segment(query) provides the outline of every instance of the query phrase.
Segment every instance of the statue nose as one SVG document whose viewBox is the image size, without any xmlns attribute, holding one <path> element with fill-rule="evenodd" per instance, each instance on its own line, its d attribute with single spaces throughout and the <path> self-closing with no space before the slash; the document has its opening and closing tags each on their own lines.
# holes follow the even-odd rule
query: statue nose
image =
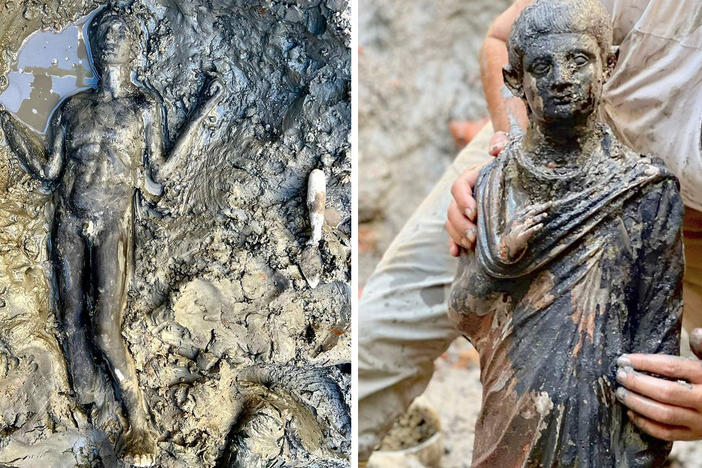
<svg viewBox="0 0 702 468">
<path fill-rule="evenodd" d="M 566 67 L 558 66 L 554 66 L 553 72 L 553 76 L 552 89 L 557 92 L 562 92 L 568 90 L 572 85 L 572 76 L 570 70 Z"/>
<path fill-rule="evenodd" d="M 570 82 L 563 80 L 555 82 L 554 82 L 552 86 L 552 89 L 557 92 L 563 92 L 568 90 L 572 85 Z"/>
</svg>

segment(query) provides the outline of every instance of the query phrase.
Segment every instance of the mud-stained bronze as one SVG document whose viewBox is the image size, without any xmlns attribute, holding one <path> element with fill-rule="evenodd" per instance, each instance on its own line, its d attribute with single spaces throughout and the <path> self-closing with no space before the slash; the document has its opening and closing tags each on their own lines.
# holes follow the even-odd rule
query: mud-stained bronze
<svg viewBox="0 0 702 468">
<path fill-rule="evenodd" d="M 138 383 L 134 362 L 125 345 L 121 332 L 129 275 L 133 267 L 133 215 L 135 198 L 140 188 L 143 192 L 152 167 L 158 179 L 168 177 L 170 170 L 186 153 L 195 131 L 220 98 L 223 88 L 217 83 L 194 115 L 169 155 L 164 154 L 160 106 L 154 94 L 132 84 L 130 64 L 134 57 L 136 45 L 128 21 L 116 11 L 107 8 L 97 15 L 90 27 L 94 63 L 98 76 L 97 89 L 85 91 L 66 99 L 52 115 L 48 149 L 32 137 L 31 131 L 9 112 L 0 109 L 0 123 L 10 147 L 32 175 L 45 182 L 56 186 L 54 216 L 51 237 L 52 255 L 58 294 L 58 317 L 65 334 L 64 344 L 72 384 L 80 404 L 101 406 L 97 362 L 91 351 L 90 336 L 102 354 L 125 408 L 129 426 L 121 442 L 125 462 L 142 466 L 153 464 L 156 453 L 156 440 L 148 420 L 148 411 Z"/>
<path fill-rule="evenodd" d="M 678 354 L 682 300 L 682 205 L 677 182 L 660 160 L 639 155 L 623 146 L 596 115 L 603 86 L 616 60 L 611 52 L 611 26 L 598 0 L 537 0 L 516 20 L 508 42 L 509 64 L 504 71 L 506 85 L 528 105 L 530 122 L 526 134 L 513 137 L 497 159 L 483 169 L 477 182 L 478 226 L 476 253 L 463 253 L 451 293 L 449 316 L 480 352 L 483 405 L 476 426 L 473 467 L 598 467 L 611 466 L 650 467 L 663 465 L 672 445 L 644 434 L 631 423 L 615 396 L 616 357 L 627 352 Z"/>
</svg>

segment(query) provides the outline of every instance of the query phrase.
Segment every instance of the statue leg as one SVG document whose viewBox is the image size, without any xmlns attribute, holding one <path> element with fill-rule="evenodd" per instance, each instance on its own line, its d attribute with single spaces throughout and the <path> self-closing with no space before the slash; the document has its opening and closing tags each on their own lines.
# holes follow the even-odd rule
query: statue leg
<svg viewBox="0 0 702 468">
<path fill-rule="evenodd" d="M 83 405 L 99 402 L 96 393 L 100 388 L 94 349 L 90 339 L 89 319 L 87 314 L 86 293 L 89 289 L 87 282 L 87 250 L 85 242 L 79 232 L 79 221 L 61 208 L 57 207 L 52 234 L 52 257 L 58 291 L 58 306 L 57 315 L 61 328 L 63 337 L 62 342 L 66 358 L 69 376 L 72 387 L 76 394 L 78 403 Z"/>
<path fill-rule="evenodd" d="M 148 411 L 143 394 L 139 386 L 134 361 L 127 348 L 121 333 L 122 318 L 125 307 L 128 287 L 127 281 L 130 258 L 128 254 L 130 250 L 131 232 L 126 222 L 106 226 L 98 236 L 92 250 L 92 268 L 95 296 L 95 313 L 96 341 L 106 361 L 114 380 L 119 389 L 130 427 L 122 437 L 121 448 L 125 462 L 138 466 L 150 466 L 155 460 L 156 440 L 150 429 Z"/>
</svg>

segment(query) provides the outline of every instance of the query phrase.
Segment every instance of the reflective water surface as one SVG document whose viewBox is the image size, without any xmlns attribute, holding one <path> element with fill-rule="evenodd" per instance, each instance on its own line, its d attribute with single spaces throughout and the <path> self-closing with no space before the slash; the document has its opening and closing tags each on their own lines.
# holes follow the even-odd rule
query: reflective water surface
<svg viewBox="0 0 702 468">
<path fill-rule="evenodd" d="M 10 71 L 7 76 L 8 88 L 0 94 L 0 103 L 37 131 L 45 133 L 52 110 L 64 98 L 80 90 L 95 86 L 96 80 L 89 61 L 86 40 L 89 21 L 96 12 L 94 11 L 67 26 L 59 32 L 51 31 L 37 31 L 27 38 L 18 52 L 16 61 L 11 64 Z"/>
</svg>

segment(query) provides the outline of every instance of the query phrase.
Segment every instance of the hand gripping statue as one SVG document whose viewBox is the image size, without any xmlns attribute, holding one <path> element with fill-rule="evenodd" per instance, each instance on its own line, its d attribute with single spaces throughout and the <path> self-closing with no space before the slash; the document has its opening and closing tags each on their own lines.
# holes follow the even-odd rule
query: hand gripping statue
<svg viewBox="0 0 702 468">
<path fill-rule="evenodd" d="M 475 432 L 473 467 L 651 467 L 663 465 L 672 446 L 640 432 L 628 419 L 624 407 L 615 400 L 616 357 L 628 352 L 678 354 L 682 301 L 683 256 L 681 235 L 682 205 L 677 181 L 658 160 L 636 154 L 621 144 L 608 127 L 598 120 L 598 108 L 604 83 L 614 65 L 611 23 L 598 0 L 537 0 L 516 20 L 508 42 L 509 64 L 504 70 L 505 85 L 528 105 L 529 125 L 525 135 L 514 137 L 500 156 L 483 169 L 475 187 L 479 221 L 476 252 L 463 252 L 450 297 L 450 316 L 455 325 L 470 339 L 480 354 L 483 401 Z"/>
<path fill-rule="evenodd" d="M 51 233 L 51 255 L 57 289 L 58 313 L 71 381 L 79 403 L 87 407 L 99 400 L 96 394 L 101 387 L 97 370 L 97 360 L 103 358 L 118 390 L 129 425 L 120 442 L 124 462 L 140 466 L 153 464 L 157 453 L 156 436 L 150 426 L 147 407 L 138 382 L 134 362 L 120 333 L 128 288 L 128 273 L 132 265 L 134 203 L 137 190 L 145 191 L 146 174 L 151 173 L 156 180 L 167 178 L 177 162 L 188 150 L 195 131 L 221 98 L 222 86 L 212 79 L 205 99 L 194 112 L 169 154 L 165 154 L 160 104 L 153 96 L 131 81 L 131 64 L 137 53 L 136 34 L 131 25 L 119 11 L 106 8 L 95 17 L 88 30 L 94 66 L 98 76 L 97 89 L 81 92 L 65 100 L 54 112 L 50 121 L 48 148 L 18 120 L 6 110 L 0 111 L 0 120 L 7 142 L 29 173 L 54 187 L 54 215 Z"/>
</svg>

